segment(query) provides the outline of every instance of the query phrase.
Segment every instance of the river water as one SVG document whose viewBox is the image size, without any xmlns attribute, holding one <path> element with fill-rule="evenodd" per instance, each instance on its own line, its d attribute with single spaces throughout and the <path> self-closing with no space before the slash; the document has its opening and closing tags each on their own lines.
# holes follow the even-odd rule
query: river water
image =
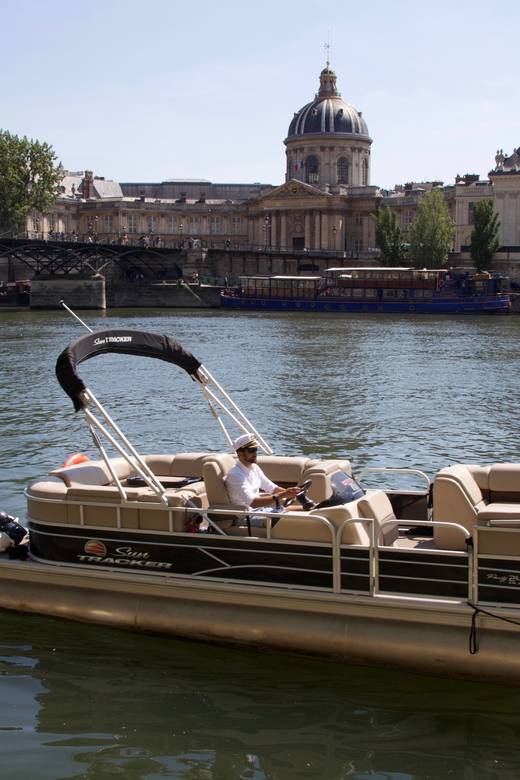
<svg viewBox="0 0 520 780">
<path fill-rule="evenodd" d="M 308 660 L 243 652 L 0 611 L 0 770 L 3 780 L 76 780 L 117 776 L 131 780 L 170 778 L 186 780 L 330 780 L 507 780 L 520 777 L 520 689 L 456 682 Z M 520 317 L 411 317 L 143 310 L 80 313 L 90 328 L 127 327 L 167 333 L 193 352 L 255 424 L 277 453 L 350 457 L 355 472 L 370 466 L 416 467 L 432 476 L 439 468 L 454 462 L 488 463 L 520 459 L 518 392 L 520 368 Z M 67 312 L 0 312 L 2 339 L 0 489 L 0 509 L 24 517 L 23 488 L 30 479 L 48 472 L 74 451 L 96 456 L 85 425 L 55 380 L 54 364 L 62 348 L 85 331 Z M 186 374 L 162 362 L 106 355 L 81 365 L 80 375 L 140 451 L 219 450 L 225 445 L 200 393 Z"/>
</svg>

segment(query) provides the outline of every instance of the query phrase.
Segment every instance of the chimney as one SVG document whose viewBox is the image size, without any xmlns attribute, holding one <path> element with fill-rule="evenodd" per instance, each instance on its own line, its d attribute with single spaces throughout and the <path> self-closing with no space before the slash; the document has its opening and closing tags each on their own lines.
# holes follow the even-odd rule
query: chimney
<svg viewBox="0 0 520 780">
<path fill-rule="evenodd" d="M 82 195 L 84 200 L 90 199 L 95 197 L 94 190 L 93 171 L 85 171 L 84 177 L 82 181 Z"/>
</svg>

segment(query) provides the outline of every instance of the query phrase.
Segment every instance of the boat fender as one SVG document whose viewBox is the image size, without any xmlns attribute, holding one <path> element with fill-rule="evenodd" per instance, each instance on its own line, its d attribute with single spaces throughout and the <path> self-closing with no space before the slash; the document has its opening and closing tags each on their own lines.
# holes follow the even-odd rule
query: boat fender
<svg viewBox="0 0 520 780">
<path fill-rule="evenodd" d="M 438 287 L 439 289 L 443 289 L 445 284 L 443 279 L 439 279 L 438 282 Z"/>
<path fill-rule="evenodd" d="M 68 466 L 76 465 L 81 463 L 90 461 L 89 457 L 81 453 L 76 453 L 69 456 L 63 464 L 63 468 L 70 467 Z"/>
</svg>

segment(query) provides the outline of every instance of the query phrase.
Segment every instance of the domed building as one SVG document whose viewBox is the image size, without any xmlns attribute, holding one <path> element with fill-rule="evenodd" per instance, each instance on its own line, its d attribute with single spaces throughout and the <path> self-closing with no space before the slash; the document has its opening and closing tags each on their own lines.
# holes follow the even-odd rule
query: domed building
<svg viewBox="0 0 520 780">
<path fill-rule="evenodd" d="M 361 114 L 351 105 L 342 100 L 336 86 L 336 73 L 328 66 L 320 73 L 320 88 L 314 100 L 295 113 L 285 140 L 287 160 L 286 181 L 297 179 L 322 188 L 326 185 L 350 185 L 365 186 L 370 183 L 370 148 L 372 140 L 369 136 L 367 125 Z"/>
<path fill-rule="evenodd" d="M 264 194 L 248 205 L 249 227 L 249 240 L 251 244 L 264 244 L 265 248 L 332 252 L 342 256 L 358 257 L 375 245 L 374 226 L 369 214 L 376 212 L 381 199 L 379 188 L 370 186 L 370 150 L 372 142 L 362 113 L 342 99 L 336 85 L 336 75 L 328 63 L 320 75 L 320 88 L 314 99 L 293 115 L 285 141 L 287 162 L 285 184 Z"/>
</svg>

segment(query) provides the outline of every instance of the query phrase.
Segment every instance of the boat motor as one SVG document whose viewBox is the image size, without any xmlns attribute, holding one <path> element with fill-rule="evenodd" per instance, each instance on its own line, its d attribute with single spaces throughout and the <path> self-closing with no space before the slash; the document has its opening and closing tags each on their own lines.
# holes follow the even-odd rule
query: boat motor
<svg viewBox="0 0 520 780">
<path fill-rule="evenodd" d="M 0 532 L 8 537 L 15 546 L 21 543 L 25 537 L 27 532 L 26 529 L 17 522 L 17 518 L 11 516 L 0 510 Z"/>
</svg>

